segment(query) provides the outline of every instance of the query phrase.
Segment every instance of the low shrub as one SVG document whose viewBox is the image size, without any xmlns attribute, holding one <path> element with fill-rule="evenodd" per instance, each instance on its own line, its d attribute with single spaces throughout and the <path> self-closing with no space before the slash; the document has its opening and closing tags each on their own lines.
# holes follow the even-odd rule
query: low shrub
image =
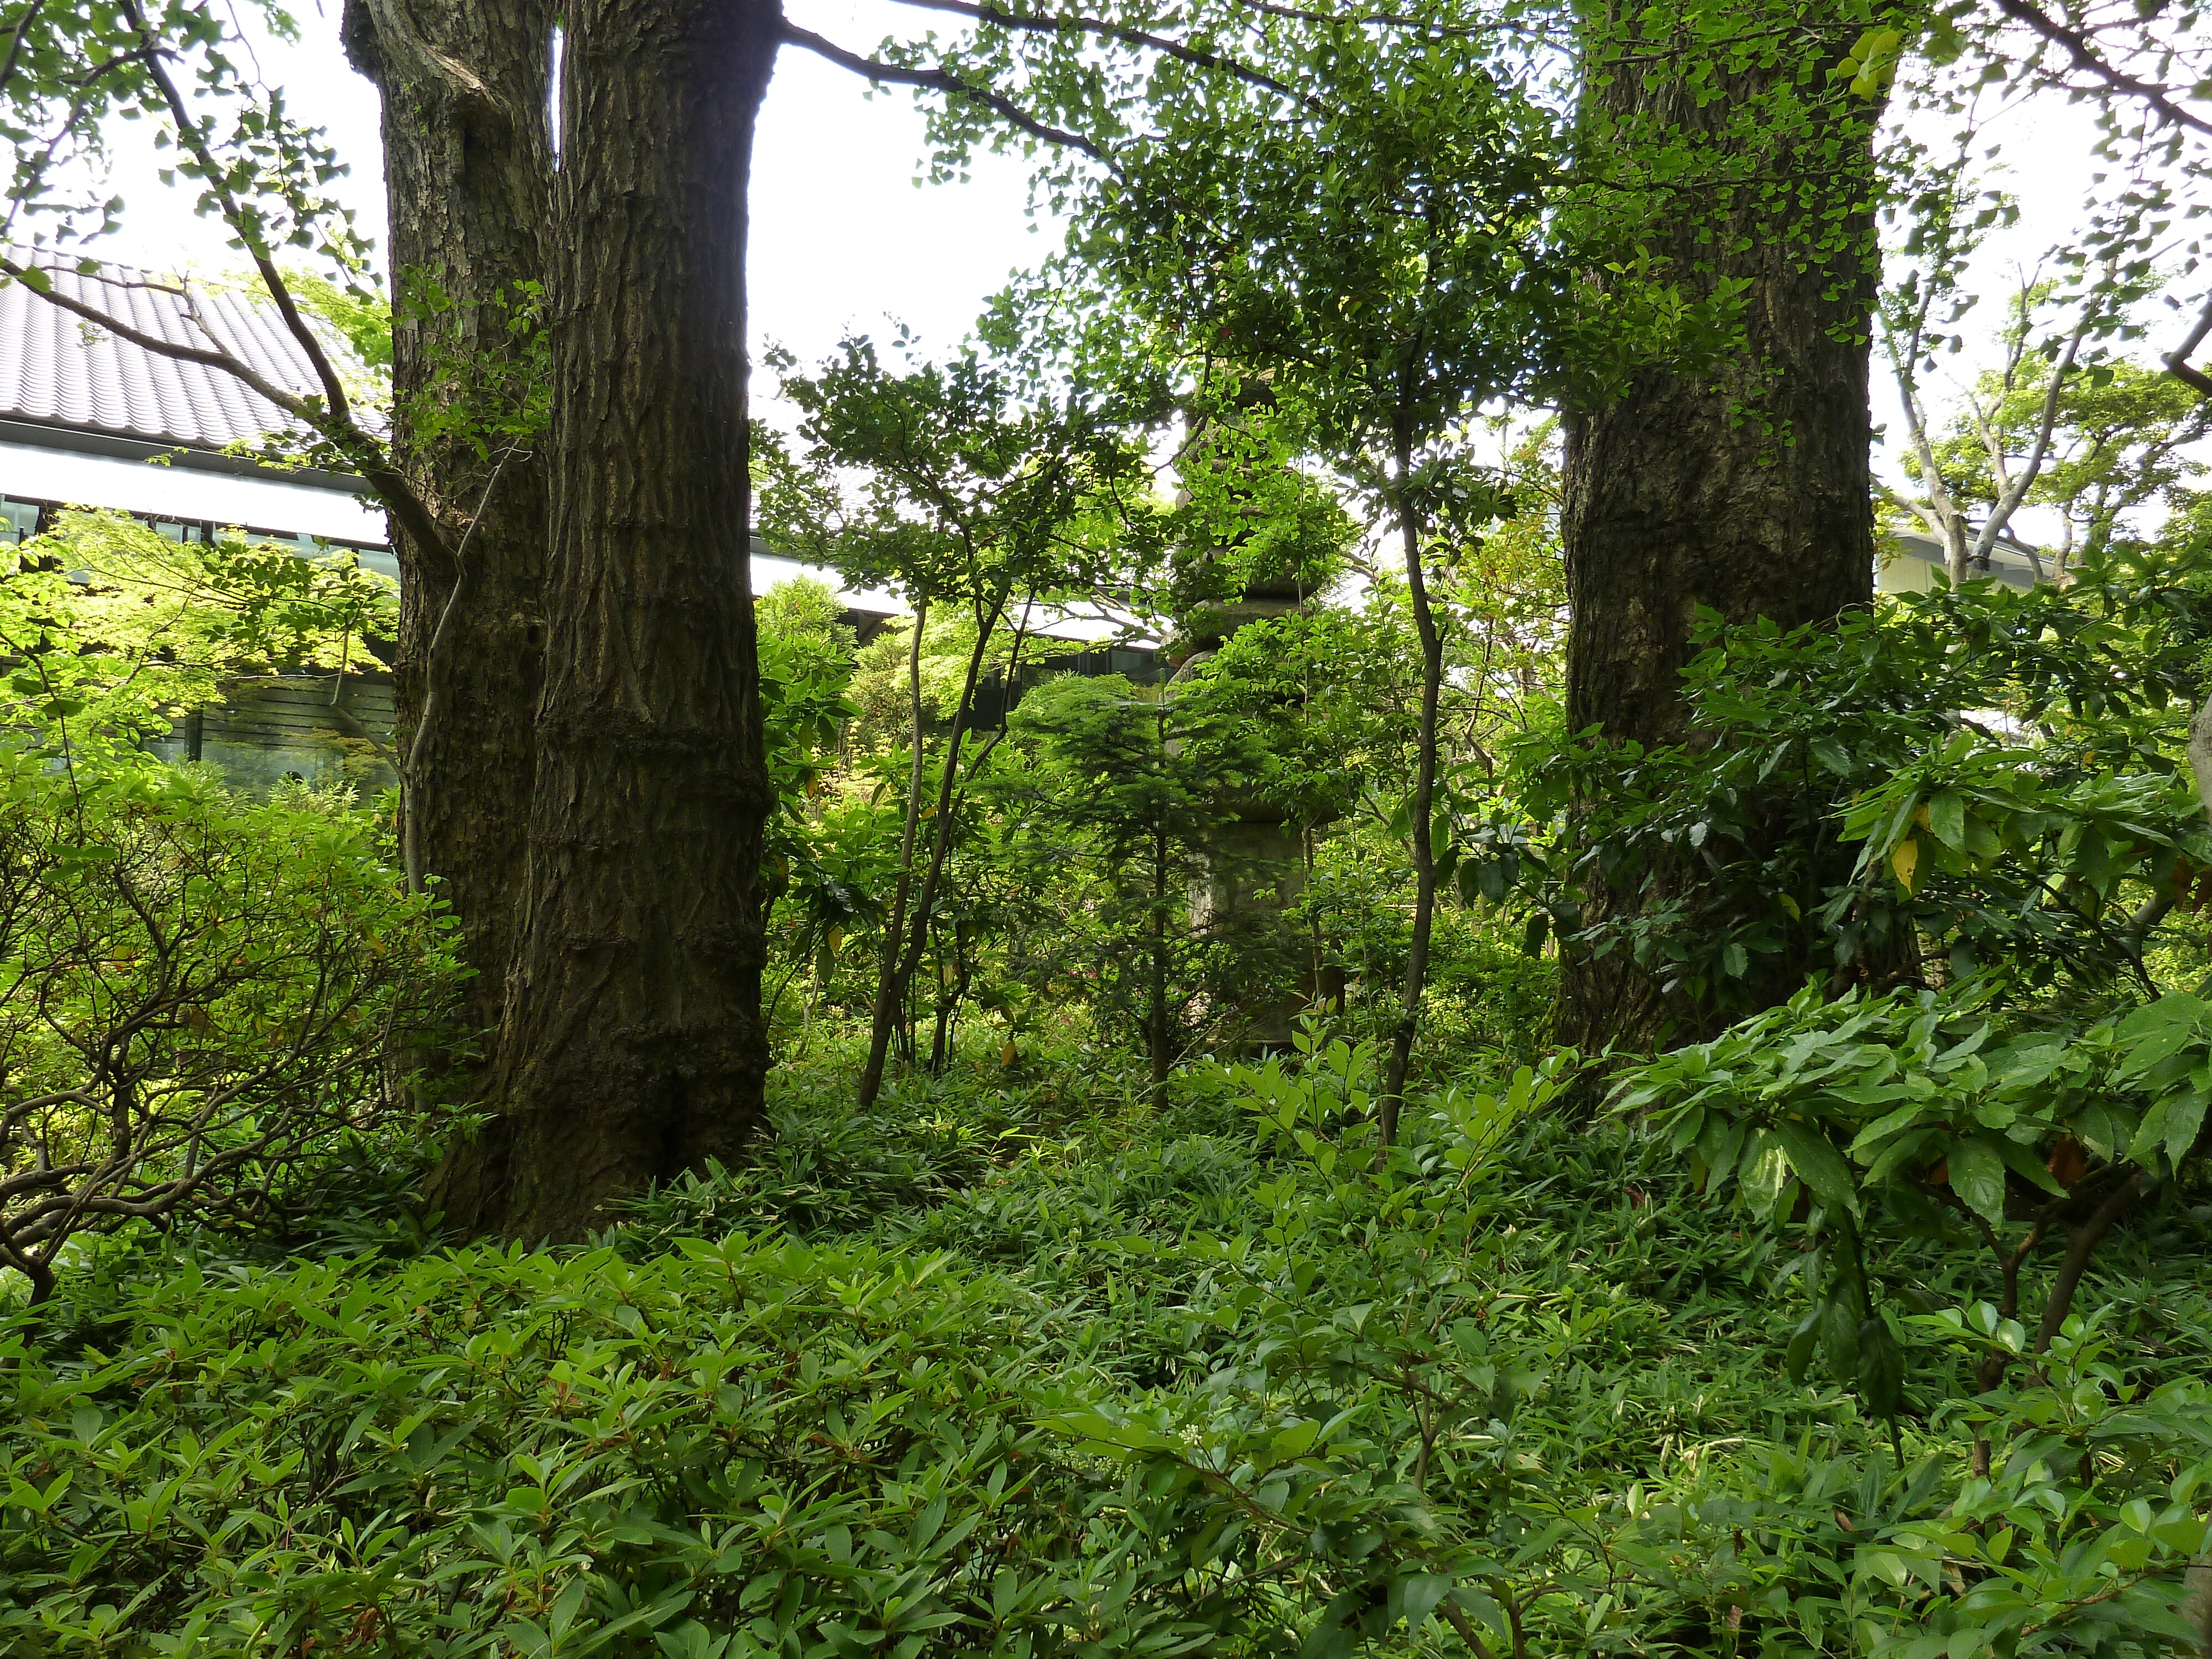
<svg viewBox="0 0 2212 1659">
<path fill-rule="evenodd" d="M 307 797 L 255 803 L 230 795 L 203 771 L 142 767 L 96 769 L 0 751 L 0 1267 L 24 1276 L 33 1301 L 51 1296 L 70 1241 L 88 1231 L 151 1221 L 242 1224 L 315 1212 L 343 1139 L 410 1108 L 398 1096 L 410 1047 L 439 1016 L 454 972 L 444 921 L 433 903 L 407 895 L 353 813 Z"/>
</svg>

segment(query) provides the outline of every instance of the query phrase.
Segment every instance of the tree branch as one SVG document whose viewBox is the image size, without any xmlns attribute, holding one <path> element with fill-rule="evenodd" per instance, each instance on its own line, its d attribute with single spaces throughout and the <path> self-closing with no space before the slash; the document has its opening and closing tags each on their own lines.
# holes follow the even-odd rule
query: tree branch
<svg viewBox="0 0 2212 1659">
<path fill-rule="evenodd" d="M 434 516 L 372 437 L 349 421 L 338 422 L 308 399 L 268 380 L 227 349 L 198 347 L 174 342 L 137 328 L 52 286 L 50 272 L 41 267 L 28 267 L 0 252 L 0 274 L 21 283 L 42 300 L 145 350 L 178 361 L 199 364 L 228 374 L 278 409 L 331 440 L 412 536 L 434 555 L 450 562 L 453 555 Z"/>
<path fill-rule="evenodd" d="M 2135 1202 L 2143 1188 L 2143 1174 L 2137 1170 L 2106 1197 L 2086 1222 L 2071 1230 L 2068 1249 L 2048 1295 L 2031 1351 L 2038 1355 L 2047 1352 L 2063 1323 L 2094 1250 L 2120 1216 Z"/>
<path fill-rule="evenodd" d="M 1997 0 L 1998 8 L 2008 17 L 2067 51 L 2074 64 L 2105 82 L 2107 86 L 2141 100 L 2167 121 L 2212 137 L 2212 124 L 2175 103 L 2166 89 L 2129 75 L 2101 57 L 2086 33 L 2050 17 L 2027 0 Z"/>
<path fill-rule="evenodd" d="M 1461 1610 L 1450 1601 L 1448 1591 L 1446 1598 L 1438 1604 L 1439 1609 L 1478 1659 L 1492 1659 L 1492 1651 L 1471 1622 Z"/>
<path fill-rule="evenodd" d="M 204 137 L 161 58 L 160 42 L 146 24 L 136 0 L 124 0 L 125 15 L 138 34 L 146 54 L 146 69 L 161 93 L 176 126 L 179 142 L 188 146 L 202 171 L 204 180 L 217 202 L 225 220 L 243 242 L 287 328 L 305 352 L 323 390 L 331 419 L 355 431 L 348 396 L 317 335 L 307 328 L 262 238 L 248 229 L 238 200 L 224 179 Z"/>
<path fill-rule="evenodd" d="M 2039 475 L 2046 459 L 2064 389 L 2094 315 L 2094 305 L 2085 301 L 2081 318 L 2069 337 L 2059 361 L 2055 364 L 2039 415 L 2036 438 L 2017 477 L 2001 495 L 1978 535 L 1970 556 L 1972 563 L 1983 564 Z M 1998 458 L 2002 447 L 1988 438 L 1994 463 Z M 2001 467 L 1995 475 L 2002 481 L 2003 475 Z M 1976 420 L 1980 420 L 1978 405 L 1975 405 Z"/>
<path fill-rule="evenodd" d="M 179 143 L 189 147 L 224 218 L 246 249 L 285 327 L 305 354 L 324 392 L 326 416 L 319 420 L 310 403 L 294 395 L 289 410 L 331 438 L 360 471 L 409 533 L 431 556 L 450 568 L 454 556 L 441 526 L 380 445 L 353 420 L 347 392 L 319 337 L 306 323 L 263 238 L 253 230 L 216 161 L 204 135 L 163 62 L 161 41 L 147 24 L 137 0 L 124 0 L 124 15 L 138 34 L 147 55 L 147 67 L 170 111 Z"/>
<path fill-rule="evenodd" d="M 2212 333 L 2212 297 L 2209 297 L 2189 335 L 2174 351 L 2165 356 L 2163 361 L 2169 373 L 2208 398 L 2212 398 L 2212 377 L 2192 366 L 2188 360 L 2209 333 Z"/>
<path fill-rule="evenodd" d="M 1528 27 L 1523 22 L 1503 21 L 1476 25 L 1449 25 L 1400 14 L 1376 11 L 1364 14 L 1325 12 L 1263 0 L 1235 0 L 1249 10 L 1284 20 L 1324 25 L 1394 27 L 1421 31 L 1440 38 L 1462 38 L 1478 34 L 1521 32 Z"/>
<path fill-rule="evenodd" d="M 1111 164 L 1111 157 L 1091 141 L 1081 136 L 1051 126 L 1031 117 L 1005 95 L 966 81 L 942 69 L 924 70 L 889 64 L 850 51 L 786 21 L 781 36 L 788 44 L 799 46 L 875 82 L 904 84 L 969 100 L 990 109 L 1018 129 L 1045 143 L 1074 149 L 1102 163 Z"/>
<path fill-rule="evenodd" d="M 433 46 L 408 14 L 408 0 L 364 0 L 364 7 L 378 44 L 397 48 L 422 79 L 443 82 L 470 105 L 494 114 L 511 127 L 518 123 L 517 113 L 483 78 L 462 61 Z"/>
<path fill-rule="evenodd" d="M 1056 17 L 1011 12 L 981 0 L 896 0 L 896 3 L 967 16 L 1002 27 L 1042 33 L 1085 33 L 1158 52 L 1194 65 L 1221 71 L 1290 99 L 1310 104 L 1313 101 L 1282 82 L 1236 59 L 1126 25 L 1116 24 L 1103 19 L 1079 15 Z"/>
<path fill-rule="evenodd" d="M 45 0 L 32 0 L 18 19 L 12 32 L 9 51 L 4 62 L 0 62 L 0 92 L 3 92 L 14 77 L 19 65 L 27 33 L 44 7 Z"/>
</svg>

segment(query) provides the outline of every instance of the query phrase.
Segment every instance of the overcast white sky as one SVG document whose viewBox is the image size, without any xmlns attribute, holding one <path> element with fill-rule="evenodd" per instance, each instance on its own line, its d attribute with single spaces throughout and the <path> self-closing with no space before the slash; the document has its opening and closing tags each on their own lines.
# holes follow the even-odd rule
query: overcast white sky
<svg viewBox="0 0 2212 1659">
<path fill-rule="evenodd" d="M 763 112 L 753 177 L 752 306 L 756 345 L 777 340 L 809 362 L 827 354 L 848 329 L 886 333 L 886 316 L 908 323 L 932 353 L 952 348 L 1012 271 L 1035 264 L 1058 246 L 1059 227 L 1028 217 L 1027 167 L 1020 158 L 980 157 L 969 183 L 916 188 L 922 150 L 922 119 L 907 91 L 886 88 L 872 98 L 860 80 L 801 51 L 784 51 Z M 2045 99 L 1994 127 L 2023 211 L 2018 231 L 1992 240 L 1980 261 L 1989 293 L 2001 292 L 2012 263 L 2033 260 L 2078 222 L 2093 167 L 2090 124 L 2082 112 Z M 365 225 L 381 235 L 383 216 L 375 99 L 368 85 L 350 71 L 337 40 L 338 0 L 300 0 L 301 45 L 263 47 L 263 70 L 290 91 L 295 110 L 324 122 L 354 167 L 343 191 Z M 106 257 L 158 265 L 227 266 L 233 259 L 215 228 L 191 215 L 189 199 L 152 182 L 149 158 L 117 182 L 129 203 L 124 234 L 101 246 Z M 912 31 L 918 13 L 885 0 L 792 0 L 794 19 L 854 50 L 871 50 L 888 33 Z M 1883 469 L 1893 476 L 1898 422 L 1893 393 L 1877 359 L 1874 419 L 1891 429 Z M 2001 318 L 2002 304 L 1990 300 L 1969 327 L 1985 331 Z M 1960 361 L 1962 374 L 1978 365 L 1972 356 Z"/>
<path fill-rule="evenodd" d="M 860 78 L 802 51 L 783 52 L 761 118 L 753 178 L 750 274 L 755 344 L 780 341 L 808 362 L 828 354 L 848 329 L 887 334 L 887 314 L 912 325 L 926 350 L 945 351 L 963 339 L 988 298 L 1018 269 L 1036 264 L 1059 244 L 1058 227 L 1027 217 L 1027 166 L 1018 158 L 979 157 L 969 184 L 916 188 L 923 154 L 922 118 L 906 89 L 870 90 Z M 352 72 L 337 42 L 338 0 L 298 0 L 302 42 L 293 48 L 264 41 L 258 48 L 265 76 L 286 87 L 295 112 L 324 124 L 354 169 L 339 191 L 381 242 L 384 220 L 376 98 L 368 83 Z M 123 233 L 98 245 L 104 258 L 159 266 L 226 267 L 236 262 L 218 228 L 192 215 L 189 198 L 153 182 L 150 151 L 125 155 L 117 186 L 128 203 Z M 919 14 L 880 0 L 793 0 L 793 19 L 842 44 L 866 52 Z"/>
</svg>

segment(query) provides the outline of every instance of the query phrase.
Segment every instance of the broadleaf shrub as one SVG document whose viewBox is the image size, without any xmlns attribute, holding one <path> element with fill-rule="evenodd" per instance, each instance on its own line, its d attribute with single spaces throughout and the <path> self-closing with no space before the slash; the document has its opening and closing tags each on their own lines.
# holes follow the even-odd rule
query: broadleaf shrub
<svg viewBox="0 0 2212 1659">
<path fill-rule="evenodd" d="M 417 1111 L 403 1086 L 408 1051 L 440 1018 L 453 973 L 447 924 L 434 902 L 406 893 L 356 814 L 306 798 L 255 803 L 230 794 L 204 771 L 151 768 L 60 768 L 21 752 L 0 752 L 0 1265 L 26 1277 L 34 1297 L 50 1295 L 72 1238 L 88 1231 L 174 1218 L 281 1219 L 315 1210 L 319 1183 L 347 1135 Z"/>
</svg>

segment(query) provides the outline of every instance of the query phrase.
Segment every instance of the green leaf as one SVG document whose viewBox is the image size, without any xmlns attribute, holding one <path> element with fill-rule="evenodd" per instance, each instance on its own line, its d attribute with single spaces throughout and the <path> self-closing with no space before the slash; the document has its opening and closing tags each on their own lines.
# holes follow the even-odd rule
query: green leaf
<svg viewBox="0 0 2212 1659">
<path fill-rule="evenodd" d="M 1858 1213 L 1857 1193 L 1848 1165 L 1832 1141 L 1816 1127 L 1800 1120 L 1789 1118 L 1773 1127 L 1792 1169 L 1823 1206 Z"/>
<path fill-rule="evenodd" d="M 1841 742 L 1830 735 L 1812 739 L 1808 746 L 1813 757 L 1826 769 L 1840 777 L 1850 777 L 1854 769 L 1852 759 L 1848 750 Z"/>
<path fill-rule="evenodd" d="M 1796 1328 L 1785 1349 L 1785 1363 L 1787 1374 L 1793 1384 L 1802 1384 L 1821 1334 L 1823 1309 L 1816 1306 Z"/>
<path fill-rule="evenodd" d="M 1957 1141 L 1948 1152 L 1948 1179 L 1954 1190 L 1970 1208 L 1994 1227 L 2002 1224 L 2004 1200 L 2004 1160 L 1996 1148 L 1981 1138 Z"/>
<path fill-rule="evenodd" d="M 1754 1215 L 1764 1221 L 1773 1213 L 1789 1176 L 1789 1163 L 1780 1142 L 1765 1130 L 1759 1130 L 1746 1152 L 1739 1179 L 1746 1200 Z"/>
<path fill-rule="evenodd" d="M 1963 850 L 1966 840 L 1966 818 L 1964 800 L 1955 790 L 1947 788 L 1939 792 L 1927 802 L 1929 830 L 1945 845 L 1955 850 Z"/>
<path fill-rule="evenodd" d="M 1436 1574 L 1415 1574 L 1405 1580 L 1402 1595 L 1408 1635 L 1417 1634 L 1452 1588 L 1452 1582 L 1449 1577 Z"/>
<path fill-rule="evenodd" d="M 2207 1097 L 2194 1091 L 2158 1099 L 2146 1113 L 2128 1148 L 2130 1160 L 2149 1167 L 2154 1165 L 2156 1154 L 2162 1149 L 2170 1163 L 2178 1165 L 2193 1145 L 2204 1120 Z"/>
<path fill-rule="evenodd" d="M 1872 1153 L 1877 1146 L 1912 1124 L 1934 1109 L 1931 1102 L 1914 1102 L 1887 1114 L 1860 1132 L 1848 1149 L 1853 1158 L 1863 1158 Z"/>
<path fill-rule="evenodd" d="M 2052 1175 L 2043 1161 L 2038 1159 L 2029 1148 L 2007 1137 L 1993 1143 L 2011 1169 L 2030 1182 L 2054 1196 L 2063 1196 L 2066 1189 Z"/>
<path fill-rule="evenodd" d="M 1857 1329 L 1857 1379 L 1862 1398 L 1870 1413 L 1880 1418 L 1894 1417 L 1901 1403 L 1904 1360 L 1901 1346 L 1884 1320 L 1877 1316 L 1863 1322 Z"/>
<path fill-rule="evenodd" d="M 2177 1168 L 2195 1144 L 2204 1120 L 2208 1102 L 2204 1094 L 2194 1092 L 2190 1096 L 2176 1100 L 2168 1109 L 2165 1147 L 2169 1162 Z"/>
<path fill-rule="evenodd" d="M 1833 1374 L 1839 1378 L 1850 1378 L 1857 1370 L 1857 1333 L 1860 1325 L 1853 1299 L 1841 1285 L 1832 1288 L 1819 1309 L 1820 1341 Z"/>
<path fill-rule="evenodd" d="M 2212 1007 L 2196 997 L 2182 993 L 2172 993 L 2153 1003 L 2136 1010 L 2118 1024 L 2116 1034 L 2126 1050 L 2115 1073 L 2123 1079 L 2148 1072 L 2196 1040 Z"/>
</svg>

